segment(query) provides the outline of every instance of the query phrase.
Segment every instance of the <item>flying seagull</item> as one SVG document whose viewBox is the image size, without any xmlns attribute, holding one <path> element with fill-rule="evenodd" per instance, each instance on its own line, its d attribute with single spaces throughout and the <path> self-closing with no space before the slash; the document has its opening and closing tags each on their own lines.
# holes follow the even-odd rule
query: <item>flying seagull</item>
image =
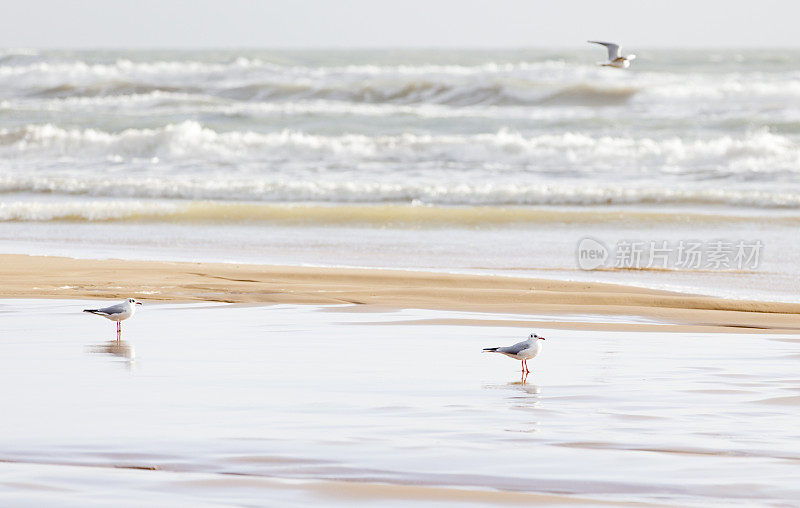
<svg viewBox="0 0 800 508">
<path fill-rule="evenodd" d="M 103 308 L 97 309 L 86 309 L 82 312 L 85 312 L 98 315 L 117 322 L 117 340 L 121 340 L 121 321 L 132 317 L 135 311 L 135 305 L 142 305 L 142 303 L 132 298 L 129 298 L 118 304 Z"/>
<path fill-rule="evenodd" d="M 631 54 L 624 57 L 621 53 L 620 46 L 616 43 L 596 41 L 587 41 L 587 42 L 601 45 L 606 47 L 608 51 L 608 62 L 598 62 L 598 65 L 619 68 L 628 68 L 630 65 L 630 61 L 635 59 L 637 55 Z"/>
<path fill-rule="evenodd" d="M 538 340 L 545 340 L 545 338 L 541 337 L 534 333 L 530 335 L 528 339 L 511 346 L 501 347 L 483 348 L 484 352 L 500 353 L 514 359 L 522 361 L 522 372 L 529 373 L 527 364 L 527 360 L 538 355 L 541 350 L 541 344 Z"/>
</svg>

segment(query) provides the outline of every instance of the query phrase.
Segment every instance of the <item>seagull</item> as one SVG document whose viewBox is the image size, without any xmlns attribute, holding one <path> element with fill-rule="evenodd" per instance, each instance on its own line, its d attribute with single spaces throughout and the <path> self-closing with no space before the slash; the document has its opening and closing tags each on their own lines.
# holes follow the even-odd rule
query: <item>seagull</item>
<svg viewBox="0 0 800 508">
<path fill-rule="evenodd" d="M 541 343 L 538 341 L 546 339 L 535 334 L 530 334 L 528 339 L 510 346 L 504 347 L 500 347 L 484 348 L 483 351 L 503 354 L 511 358 L 522 361 L 522 372 L 529 373 L 527 364 L 527 360 L 538 355 L 541 349 Z"/>
<path fill-rule="evenodd" d="M 83 312 L 94 314 L 105 317 L 110 320 L 117 322 L 117 340 L 121 340 L 121 321 L 132 317 L 135 311 L 135 305 L 142 305 L 142 303 L 132 298 L 127 298 L 125 301 L 108 307 L 97 309 L 85 309 Z"/>
<path fill-rule="evenodd" d="M 593 41 L 587 41 L 587 42 L 601 45 L 606 47 L 608 51 L 608 62 L 598 62 L 598 65 L 619 68 L 628 68 L 630 65 L 630 61 L 635 59 L 637 55 L 631 54 L 626 56 L 622 56 L 620 48 L 618 44 L 609 42 Z"/>
</svg>

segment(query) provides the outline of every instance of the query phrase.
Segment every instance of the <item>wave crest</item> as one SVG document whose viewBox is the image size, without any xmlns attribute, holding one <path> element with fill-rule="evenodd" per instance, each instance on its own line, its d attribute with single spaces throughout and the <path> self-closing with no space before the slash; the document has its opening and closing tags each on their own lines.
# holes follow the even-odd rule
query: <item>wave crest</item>
<svg viewBox="0 0 800 508">
<path fill-rule="evenodd" d="M 27 193 L 120 198 L 238 201 L 283 203 L 291 202 L 344 203 L 411 203 L 441 205 L 498 206 L 544 206 L 551 205 L 574 206 L 641 205 L 716 205 L 761 208 L 800 208 L 800 190 L 785 191 L 707 188 L 671 188 L 655 184 L 651 186 L 600 185 L 594 184 L 576 185 L 552 183 L 473 183 L 457 182 L 432 184 L 425 181 L 396 183 L 373 181 L 326 181 L 268 177 L 244 178 L 198 176 L 140 177 L 134 176 L 109 178 L 13 176 L 0 176 L 0 193 Z"/>
<path fill-rule="evenodd" d="M 349 163 L 351 169 L 362 162 L 385 161 L 384 173 L 404 165 L 440 161 L 463 164 L 463 169 L 484 170 L 492 166 L 505 165 L 507 170 L 529 168 L 531 172 L 559 172 L 576 175 L 627 171 L 642 175 L 676 174 L 703 175 L 716 178 L 739 174 L 795 173 L 800 167 L 800 151 L 790 138 L 761 130 L 740 137 L 722 136 L 705 139 L 594 136 L 577 133 L 550 134 L 528 137 L 509 130 L 473 135 L 435 135 L 411 134 L 371 136 L 352 134 L 333 136 L 317 135 L 288 130 L 264 133 L 248 131 L 216 132 L 192 120 L 153 129 L 130 129 L 117 133 L 88 129 L 66 129 L 50 124 L 0 130 L 0 154 L 9 159 L 41 160 L 56 157 L 73 157 L 88 160 L 158 159 L 173 162 L 202 160 L 227 167 L 238 162 L 287 164 L 286 160 L 326 166 Z"/>
</svg>

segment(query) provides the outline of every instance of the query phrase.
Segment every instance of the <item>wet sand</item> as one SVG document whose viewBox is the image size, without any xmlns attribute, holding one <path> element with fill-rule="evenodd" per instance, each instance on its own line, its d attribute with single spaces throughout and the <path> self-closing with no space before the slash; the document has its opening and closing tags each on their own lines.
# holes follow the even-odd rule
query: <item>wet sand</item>
<svg viewBox="0 0 800 508">
<path fill-rule="evenodd" d="M 369 269 L 307 267 L 107 260 L 87 260 L 44 256 L 0 255 L 0 297 L 96 298 L 113 299 L 131 296 L 151 301 L 211 301 L 237 303 L 354 304 L 360 309 L 411 308 L 528 314 L 593 314 L 642 316 L 682 326 L 675 331 L 755 331 L 772 330 L 788 333 L 800 333 L 800 304 L 734 300 L 607 284 L 493 276 Z M 623 329 L 627 327 L 596 323 L 582 326 L 598 329 Z M 653 325 L 639 323 L 635 330 L 654 330 Z"/>
<path fill-rule="evenodd" d="M 496 326 L 477 327 L 459 320 L 476 319 L 475 312 L 431 310 L 380 310 L 353 312 L 359 305 L 325 306 L 150 302 L 123 326 L 124 343 L 113 342 L 114 323 L 81 312 L 87 301 L 48 299 L 26 300 L 0 299 L 0 382 L 7 388 L 0 393 L 0 504 L 50 506 L 123 506 L 340 505 L 401 506 L 412 500 L 431 506 L 541 505 L 620 506 L 792 505 L 799 497 L 800 449 L 796 426 L 800 340 L 782 333 L 753 334 L 559 329 L 537 328 L 547 339 L 542 355 L 530 362 L 533 372 L 523 381 L 517 361 L 481 353 L 481 347 L 510 343 L 528 333 L 530 328 L 502 324 L 521 316 L 486 313 L 477 317 Z M 622 316 L 561 314 L 561 323 L 647 324 L 648 319 Z M 535 315 L 526 317 L 544 324 L 555 316 Z"/>
</svg>

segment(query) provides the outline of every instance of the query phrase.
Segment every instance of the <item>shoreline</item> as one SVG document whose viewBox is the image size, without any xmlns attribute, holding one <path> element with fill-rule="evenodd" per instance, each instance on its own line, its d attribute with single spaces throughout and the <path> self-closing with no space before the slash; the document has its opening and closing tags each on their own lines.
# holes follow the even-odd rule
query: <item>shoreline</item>
<svg viewBox="0 0 800 508">
<path fill-rule="evenodd" d="M 659 330 L 752 333 L 765 332 L 800 333 L 800 304 L 725 299 L 613 284 L 497 276 L 366 268 L 333 268 L 192 262 L 97 260 L 10 254 L 0 254 L 0 298 L 19 298 L 112 299 L 131 297 L 153 301 L 211 301 L 236 303 L 337 305 L 352 304 L 352 311 L 385 308 L 405 308 L 532 315 L 532 320 L 509 319 L 508 323 L 546 325 L 534 316 L 546 314 L 632 315 L 662 321 L 658 324 L 590 323 L 551 323 L 554 328 L 566 326 L 596 329 L 647 330 L 655 327 Z M 460 321 L 470 324 L 481 324 L 478 319 Z"/>
</svg>

